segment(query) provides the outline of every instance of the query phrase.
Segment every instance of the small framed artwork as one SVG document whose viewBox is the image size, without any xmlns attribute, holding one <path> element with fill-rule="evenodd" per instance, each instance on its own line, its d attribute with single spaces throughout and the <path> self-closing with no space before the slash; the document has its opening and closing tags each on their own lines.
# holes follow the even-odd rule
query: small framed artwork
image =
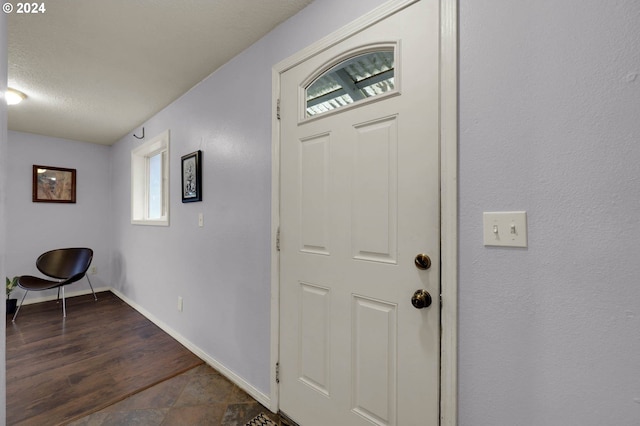
<svg viewBox="0 0 640 426">
<path fill-rule="evenodd" d="M 202 201 L 202 168 L 201 164 L 202 158 L 202 152 L 199 150 L 181 157 L 182 183 L 182 203 Z"/>
<path fill-rule="evenodd" d="M 32 202 L 63 203 L 76 203 L 76 169 L 72 169 L 55 167 L 38 165 L 33 165 L 32 190 Z"/>
</svg>

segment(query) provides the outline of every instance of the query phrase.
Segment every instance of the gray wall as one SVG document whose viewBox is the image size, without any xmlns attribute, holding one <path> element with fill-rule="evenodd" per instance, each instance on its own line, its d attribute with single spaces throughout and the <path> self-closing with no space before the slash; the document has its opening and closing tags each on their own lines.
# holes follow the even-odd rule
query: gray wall
<svg viewBox="0 0 640 426">
<path fill-rule="evenodd" d="M 640 1 L 566 0 L 562 1 L 460 0 L 459 243 L 459 401 L 461 425 L 640 425 L 640 118 Z M 529 249 L 484 248 L 482 242 L 482 211 L 527 210 L 529 222 Z"/>
<path fill-rule="evenodd" d="M 313 4 L 266 36 L 144 124 L 146 135 L 150 138 L 167 129 L 171 131 L 170 154 L 170 227 L 134 226 L 130 224 L 130 151 L 142 143 L 130 135 L 118 142 L 112 149 L 113 235 L 114 286 L 128 297 L 217 361 L 265 394 L 269 394 L 270 330 L 270 260 L 272 67 L 280 61 L 372 9 L 383 1 L 360 0 L 356 1 L 322 0 Z M 196 150 L 203 150 L 203 202 L 181 204 L 180 157 Z M 176 310 L 179 295 L 184 301 L 183 313 Z M 198 215 L 204 213 L 204 228 L 198 228 Z"/>
<path fill-rule="evenodd" d="M 9 204 L 6 212 L 7 228 L 6 275 L 11 276 L 27 274 L 39 275 L 34 262 L 40 254 L 48 250 L 63 247 L 90 247 L 95 251 L 92 265 L 97 267 L 98 274 L 90 277 L 94 288 L 110 286 L 111 225 L 110 158 L 110 147 L 18 132 L 9 131 L 8 136 L 8 151 L 7 173 L 10 178 L 6 188 Z M 76 204 L 32 203 L 32 168 L 33 164 L 76 169 Z M 67 287 L 68 292 L 89 290 L 88 282 L 84 279 Z M 56 290 L 45 292 L 30 292 L 27 299 L 37 300 L 44 297 L 56 295 Z M 24 292 L 18 288 L 12 293 L 12 297 L 21 299 Z"/>
</svg>

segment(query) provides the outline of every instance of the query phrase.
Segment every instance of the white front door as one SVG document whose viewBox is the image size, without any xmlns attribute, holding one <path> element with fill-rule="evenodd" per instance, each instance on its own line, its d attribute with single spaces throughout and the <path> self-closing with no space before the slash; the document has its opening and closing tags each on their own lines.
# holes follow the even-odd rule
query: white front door
<svg viewBox="0 0 640 426">
<path fill-rule="evenodd" d="M 280 410 L 302 426 L 395 425 L 437 425 L 439 421 L 440 291 L 439 148 L 439 1 L 421 0 L 346 38 L 281 74 L 280 239 Z M 393 52 L 393 90 L 311 118 L 306 113 L 306 88 L 319 75 L 356 56 L 378 51 Z M 412 297 L 417 289 L 431 294 L 434 303 L 422 310 L 413 306 Z M 415 258 L 424 253 L 431 259 L 430 269 L 418 269 Z"/>
</svg>

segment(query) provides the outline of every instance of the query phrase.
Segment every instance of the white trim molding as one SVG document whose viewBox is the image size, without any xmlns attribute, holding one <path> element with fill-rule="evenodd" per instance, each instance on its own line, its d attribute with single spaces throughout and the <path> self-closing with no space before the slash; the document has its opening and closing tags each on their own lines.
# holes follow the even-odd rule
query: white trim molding
<svg viewBox="0 0 640 426">
<path fill-rule="evenodd" d="M 442 426 L 457 426 L 457 401 L 458 313 L 458 193 L 458 61 L 458 9 L 457 0 L 440 0 L 440 139 L 441 219 L 441 330 L 440 422 Z"/>
<path fill-rule="evenodd" d="M 279 283 L 280 279 L 278 242 L 279 236 L 280 196 L 280 146 L 279 105 L 280 81 L 280 72 L 274 68 L 272 72 L 272 168 L 271 237 L 271 299 L 270 318 L 271 322 L 270 331 L 271 336 L 270 349 L 270 395 L 271 405 L 267 407 L 273 412 L 277 412 L 279 407 L 279 388 L 276 375 L 276 368 L 279 358 L 279 312 L 280 308 L 279 299 Z"/>
<path fill-rule="evenodd" d="M 169 166 L 170 158 L 169 154 L 170 136 L 170 131 L 166 130 L 131 151 L 131 223 L 135 225 L 169 226 Z M 150 217 L 149 211 L 151 191 L 150 172 L 150 158 L 160 154 L 160 186 L 161 196 L 160 217 Z"/>
<path fill-rule="evenodd" d="M 66 292 L 65 297 L 67 299 L 72 298 L 78 296 L 87 295 L 91 295 L 94 291 L 96 295 L 100 292 L 108 291 L 112 291 L 112 288 L 108 286 L 104 286 L 100 287 L 95 287 L 93 291 L 89 288 L 80 290 L 68 291 Z M 27 305 L 40 303 L 50 301 L 57 300 L 58 296 L 55 294 L 49 294 L 49 295 L 33 297 L 26 298 L 23 303 L 23 305 Z M 30 293 L 35 295 L 35 292 Z M 56 291 L 54 289 L 49 291 Z M 67 288 L 70 286 L 64 286 Z"/>
</svg>

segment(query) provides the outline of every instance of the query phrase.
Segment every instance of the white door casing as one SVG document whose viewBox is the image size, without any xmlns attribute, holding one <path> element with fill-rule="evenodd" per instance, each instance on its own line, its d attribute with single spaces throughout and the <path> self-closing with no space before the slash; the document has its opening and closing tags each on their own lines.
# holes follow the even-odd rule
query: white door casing
<svg viewBox="0 0 640 426">
<path fill-rule="evenodd" d="M 279 273 L 280 409 L 304 425 L 323 424 L 439 424 L 440 324 L 439 300 L 440 286 L 440 120 L 439 1 L 423 0 L 402 9 L 280 73 L 282 119 L 280 131 L 280 268 Z M 301 89 L 309 79 L 347 54 L 384 44 L 395 46 L 398 93 L 314 119 L 303 119 Z M 422 287 L 435 297 L 431 308 L 416 310 L 410 303 L 412 293 Z M 429 271 L 420 271 L 412 263 L 416 254 L 425 252 L 433 259 Z"/>
</svg>

